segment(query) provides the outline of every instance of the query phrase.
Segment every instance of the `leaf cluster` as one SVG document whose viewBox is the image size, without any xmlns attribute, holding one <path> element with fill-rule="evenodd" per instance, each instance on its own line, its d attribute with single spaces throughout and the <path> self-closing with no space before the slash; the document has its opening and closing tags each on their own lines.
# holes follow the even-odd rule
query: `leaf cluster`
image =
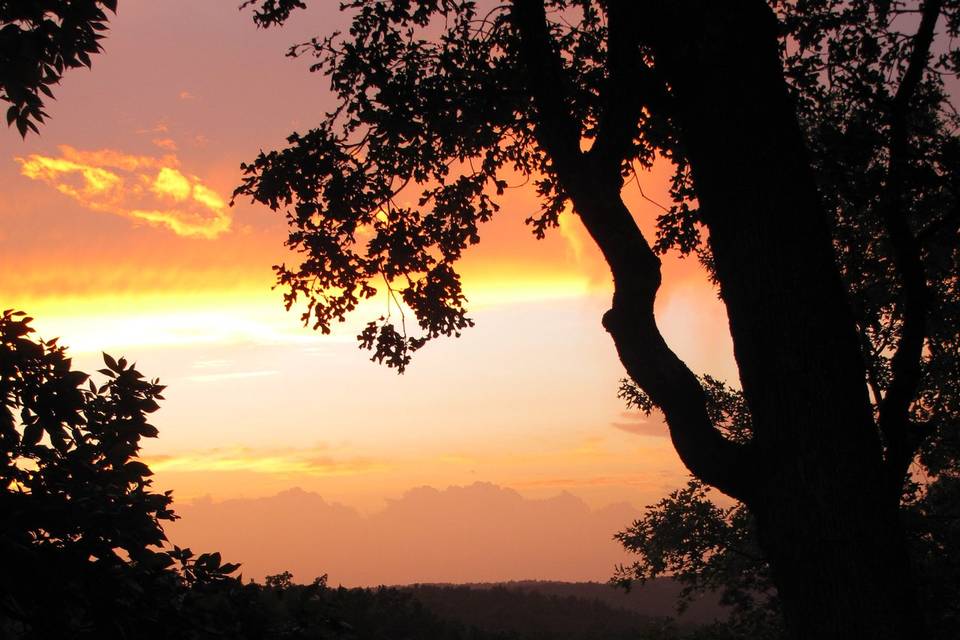
<svg viewBox="0 0 960 640">
<path fill-rule="evenodd" d="M 957 73 L 955 43 L 960 3 L 943 2 L 944 43 L 934 48 L 932 61 L 917 80 L 917 88 L 908 104 L 902 104 L 901 92 L 913 50 L 917 3 L 893 2 L 818 0 L 799 3 L 776 3 L 784 26 L 784 67 L 808 141 L 822 199 L 833 216 L 834 246 L 859 329 L 873 400 L 878 406 L 892 381 L 892 360 L 904 328 L 904 280 L 885 216 L 893 205 L 899 209 L 917 243 L 927 289 L 923 372 L 911 414 L 916 423 L 929 422 L 930 432 L 956 427 L 957 378 L 960 326 L 960 290 L 957 286 L 960 245 L 960 140 L 958 136 L 959 118 L 945 81 Z M 894 158 L 898 136 L 903 136 L 901 157 Z"/>
<path fill-rule="evenodd" d="M 116 13 L 117 0 L 3 0 L 0 4 L 0 100 L 10 104 L 6 112 L 7 125 L 15 124 L 22 137 L 29 131 L 38 132 L 38 126 L 49 116 L 44 109 L 44 100 L 54 98 L 52 87 L 59 83 L 66 69 L 92 66 L 91 57 L 102 51 L 101 41 L 107 30 L 107 12 Z"/>
<path fill-rule="evenodd" d="M 706 374 L 697 377 L 706 399 L 706 409 L 713 425 L 729 439 L 739 443 L 745 443 L 750 440 L 752 433 L 752 420 L 748 406 L 742 392 L 733 388 L 726 383 L 712 376 Z M 641 411 L 648 416 L 655 410 L 656 406 L 650 397 L 632 380 L 625 378 L 620 380 L 618 396 L 625 403 L 627 407 Z"/>
<path fill-rule="evenodd" d="M 164 540 L 160 521 L 173 519 L 170 495 L 152 493 L 149 467 L 137 459 L 142 437 L 156 437 L 158 431 L 147 419 L 157 408 L 164 386 L 146 379 L 131 364 L 104 354 L 103 382 L 99 385 L 84 372 L 72 370 L 71 361 L 57 341 L 33 341 L 29 317 L 9 310 L 0 315 L 0 439 L 2 443 L 0 484 L 4 489 L 5 514 L 26 524 L 9 542 L 28 547 L 70 547 L 98 562 L 121 562 L 120 553 L 135 558 L 148 547 L 160 544 Z"/>
<path fill-rule="evenodd" d="M 284 23 L 292 12 L 297 9 L 306 9 L 306 4 L 301 0 L 245 0 L 240 6 L 241 11 L 249 7 L 253 7 L 253 15 L 255 23 L 262 28 L 268 28 L 275 25 L 280 25 Z"/>
<path fill-rule="evenodd" d="M 656 504 L 647 507 L 643 516 L 614 538 L 639 558 L 631 564 L 619 566 L 611 581 L 628 589 L 634 581 L 642 583 L 659 576 L 671 576 L 683 585 L 677 608 L 683 611 L 696 596 L 711 592 L 719 593 L 723 604 L 730 607 L 731 614 L 723 629 L 733 637 L 776 638 L 782 633 L 778 601 L 748 508 L 739 501 L 728 507 L 718 506 L 710 497 L 711 487 L 692 477 L 684 488 L 675 490 Z M 700 382 L 707 399 L 707 410 L 714 425 L 733 441 L 746 443 L 751 437 L 751 417 L 743 393 L 710 376 L 701 376 Z M 629 406 L 650 414 L 654 407 L 648 396 L 632 381 L 623 379 L 619 395 Z"/>
<path fill-rule="evenodd" d="M 612 581 L 628 588 L 635 580 L 642 583 L 655 577 L 669 575 L 683 585 L 677 608 L 682 612 L 696 596 L 706 592 L 719 592 L 722 604 L 730 607 L 729 626 L 745 637 L 758 638 L 774 638 L 780 635 L 779 609 L 767 566 L 763 559 L 748 510 L 740 503 L 724 508 L 716 505 L 709 497 L 710 488 L 692 478 L 685 488 L 676 490 L 656 504 L 648 507 L 643 517 L 614 537 L 627 549 L 640 557 L 630 566 L 620 565 Z"/>
<path fill-rule="evenodd" d="M 288 55 L 315 57 L 312 70 L 326 76 L 339 103 L 314 130 L 291 134 L 284 149 L 262 153 L 243 168 L 246 177 L 234 193 L 285 212 L 291 230 L 286 244 L 302 257 L 299 265 L 274 267 L 288 307 L 304 302 L 303 322 L 325 332 L 364 300 L 384 291 L 389 310 L 359 335 L 360 346 L 373 352 L 373 359 L 403 371 L 413 352 L 435 337 L 456 335 L 471 325 L 456 263 L 466 249 L 479 241 L 479 226 L 498 212 L 505 190 L 532 182 L 544 208 L 526 220 L 539 238 L 555 225 L 568 200 L 553 163 L 535 142 L 536 111 L 527 88 L 507 5 L 480 5 L 472 0 L 431 0 L 417 3 L 353 0 L 341 6 L 353 16 L 349 31 L 294 45 Z M 584 124 L 578 135 L 587 145 L 597 137 L 605 104 L 599 96 L 609 76 L 605 66 L 607 24 L 597 4 L 586 0 L 550 0 L 549 27 L 564 64 L 566 106 Z M 628 138 L 630 162 L 621 166 L 622 175 L 628 175 L 634 162 L 650 166 L 656 141 L 670 148 L 668 126 L 645 117 L 639 125 L 648 135 Z M 290 14 L 280 5 L 254 2 L 257 22 L 280 23 Z M 412 336 L 401 311 L 411 309 L 421 332 Z"/>
</svg>

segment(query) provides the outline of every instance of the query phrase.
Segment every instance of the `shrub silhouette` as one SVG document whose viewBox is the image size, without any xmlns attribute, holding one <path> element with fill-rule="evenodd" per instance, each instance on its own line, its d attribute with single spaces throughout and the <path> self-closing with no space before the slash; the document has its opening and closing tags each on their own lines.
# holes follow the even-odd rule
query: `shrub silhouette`
<svg viewBox="0 0 960 640">
<path fill-rule="evenodd" d="M 74 370 L 64 348 L 56 340 L 38 341 L 25 314 L 7 310 L 0 317 L 0 553 L 6 562 L 0 581 L 0 628 L 7 636 L 29 638 L 158 637 L 202 619 L 197 596 L 239 587 L 239 582 L 229 576 L 239 565 L 222 563 L 218 553 L 196 556 L 188 549 L 164 550 L 162 522 L 174 520 L 171 492 L 154 492 L 148 466 L 138 459 L 142 438 L 158 436 L 148 416 L 158 409 L 164 386 L 141 375 L 133 364 L 105 355 L 100 384 L 85 373 Z"/>
</svg>

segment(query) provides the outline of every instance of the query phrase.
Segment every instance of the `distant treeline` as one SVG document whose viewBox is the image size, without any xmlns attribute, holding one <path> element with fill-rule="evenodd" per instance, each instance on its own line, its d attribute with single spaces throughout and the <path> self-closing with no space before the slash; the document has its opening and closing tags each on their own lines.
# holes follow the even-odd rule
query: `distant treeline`
<svg viewBox="0 0 960 640">
<path fill-rule="evenodd" d="M 681 628 L 693 628 L 726 619 L 730 611 L 721 605 L 719 594 L 709 593 L 695 597 L 682 612 L 676 611 L 683 585 L 670 578 L 654 578 L 642 584 L 637 583 L 629 590 L 613 587 L 610 583 L 588 582 L 568 582 L 544 580 L 531 580 L 490 583 L 412 585 L 411 588 L 424 603 L 432 606 L 434 587 L 448 587 L 475 591 L 496 588 L 501 588 L 516 592 L 527 592 L 561 598 L 574 597 L 581 600 L 598 601 L 615 610 L 626 610 L 647 619 L 673 618 Z M 471 593 L 461 595 L 465 600 L 484 602 L 484 594 Z M 453 597 L 446 597 L 446 601 L 453 601 Z"/>
<path fill-rule="evenodd" d="M 624 609 L 616 609 L 595 598 L 585 598 L 572 595 L 549 595 L 537 591 L 496 586 L 478 587 L 447 585 L 417 585 L 403 590 L 413 595 L 424 607 L 444 620 L 456 621 L 471 629 L 480 630 L 491 637 L 534 639 L 580 640 L 634 638 L 647 631 L 664 626 L 662 621 Z"/>
<path fill-rule="evenodd" d="M 418 585 L 394 587 L 352 588 L 328 586 L 325 575 L 308 585 L 293 584 L 289 572 L 267 577 L 264 583 L 230 581 L 215 590 L 190 594 L 190 611 L 202 612 L 203 624 L 180 627 L 192 638 L 228 637 L 234 640 L 265 640 L 270 639 L 311 640 L 318 639 L 361 640 L 654 640 L 730 638 L 719 624 L 680 628 L 667 616 L 650 616 L 610 605 L 593 596 L 607 590 L 616 598 L 618 594 L 612 587 L 593 583 L 524 582 L 505 585 Z M 588 595 L 558 595 L 550 591 L 581 593 Z"/>
</svg>

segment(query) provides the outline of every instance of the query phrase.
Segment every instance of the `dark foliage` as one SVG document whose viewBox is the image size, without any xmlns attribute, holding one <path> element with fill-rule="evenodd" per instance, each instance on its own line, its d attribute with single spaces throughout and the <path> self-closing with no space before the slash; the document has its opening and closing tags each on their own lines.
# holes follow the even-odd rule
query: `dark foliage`
<svg viewBox="0 0 960 640">
<path fill-rule="evenodd" d="M 780 6 L 785 29 L 786 67 L 808 138 L 823 197 L 832 211 L 838 260 L 857 318 L 875 416 L 895 398 L 896 346 L 910 340 L 907 284 L 897 269 L 897 241 L 884 230 L 893 206 L 906 218 L 923 266 L 924 355 L 908 418 L 916 439 L 926 438 L 913 461 L 911 477 L 904 489 L 902 508 L 928 622 L 935 637 L 950 638 L 956 629 L 960 550 L 956 479 L 960 471 L 957 355 L 960 351 L 960 291 L 957 287 L 958 167 L 957 117 L 941 80 L 956 71 L 956 51 L 941 51 L 932 64 L 936 72 L 913 79 L 919 84 L 907 115 L 893 78 L 905 78 L 913 45 L 912 34 L 896 28 L 908 14 L 908 7 L 892 2 L 884 12 L 865 2 L 841 3 L 823 2 Z M 618 579 L 643 579 L 669 572 L 687 584 L 691 594 L 703 589 L 723 589 L 728 600 L 741 603 L 733 622 L 745 638 L 779 633 L 778 608 L 747 508 L 741 504 L 722 510 L 706 499 L 708 488 L 694 478 L 686 489 L 675 491 L 617 537 L 641 559 L 618 574 Z M 703 383 L 716 426 L 750 436 L 750 415 L 742 394 L 731 390 L 717 395 L 717 382 L 705 377 Z M 649 412 L 650 400 L 633 382 L 624 380 L 621 395 L 632 406 Z M 956 30 L 956 7 L 948 7 L 947 30 Z M 896 136 L 909 138 L 909 150 L 896 147 Z"/>
<path fill-rule="evenodd" d="M 658 628 L 663 622 L 622 609 L 615 609 L 603 602 L 570 595 L 564 596 L 543 594 L 534 589 L 521 589 L 498 586 L 487 587 L 417 585 L 410 588 L 413 595 L 426 607 L 443 618 L 457 620 L 485 631 L 501 633 L 508 637 L 565 639 L 635 638 L 639 633 Z"/>
<path fill-rule="evenodd" d="M 148 416 L 158 408 L 163 386 L 144 378 L 131 363 L 105 355 L 100 384 L 85 373 L 73 370 L 65 351 L 55 340 L 35 340 L 28 316 L 7 310 L 0 317 L 0 549 L 5 567 L 0 576 L 0 629 L 10 638 L 192 638 L 190 629 L 217 628 L 216 601 L 228 592 L 238 565 L 222 563 L 218 553 L 195 555 L 188 549 L 164 549 L 163 521 L 174 520 L 171 494 L 152 492 L 149 468 L 138 459 L 141 439 L 158 435 Z"/>
<path fill-rule="evenodd" d="M 656 619 L 621 608 L 612 607 L 590 597 L 547 595 L 534 588 L 495 586 L 414 585 L 409 587 L 347 588 L 329 588 L 324 576 L 305 586 L 292 583 L 289 572 L 267 577 L 264 586 L 252 583 L 242 587 L 247 598 L 244 622 L 233 637 L 239 640 L 266 638 L 368 640 L 592 640 L 597 639 L 678 640 L 682 638 L 718 638 L 714 624 L 680 630 L 666 618 Z M 574 586 L 559 584 L 553 587 Z"/>
<path fill-rule="evenodd" d="M 730 618 L 712 626 L 711 631 L 730 638 L 785 638 L 780 607 L 767 563 L 761 551 L 753 518 L 743 502 L 722 509 L 711 499 L 709 487 L 693 477 L 685 488 L 674 491 L 658 503 L 647 507 L 645 515 L 615 537 L 639 558 L 631 565 L 619 567 L 612 581 L 626 588 L 662 576 L 670 576 L 684 586 L 676 605 L 681 612 L 692 599 L 707 593 L 720 593 L 722 603 L 730 607 Z M 922 602 L 932 638 L 952 639 L 960 619 L 960 460 L 955 443 L 947 441 L 935 448 L 936 456 L 919 455 L 913 467 L 914 479 L 906 486 L 901 505 Z M 702 383 L 709 393 L 715 423 L 723 426 L 732 439 L 750 438 L 750 417 L 741 394 L 706 376 Z M 650 412 L 649 399 L 629 381 L 622 381 L 621 395 L 631 407 Z"/>
<path fill-rule="evenodd" d="M 306 301 L 303 321 L 325 332 L 361 301 L 385 289 L 391 300 L 412 308 L 422 333 L 409 336 L 407 326 L 389 314 L 369 324 L 359 337 L 362 348 L 373 350 L 374 359 L 402 371 L 410 361 L 410 353 L 440 335 L 455 335 L 472 324 L 466 315 L 460 279 L 454 265 L 468 246 L 479 241 L 479 226 L 499 210 L 494 197 L 509 186 L 502 172 L 528 173 L 545 165 L 546 157 L 532 148 L 522 87 L 516 72 L 516 59 L 506 48 L 503 11 L 497 10 L 484 17 L 470 1 L 405 3 L 348 2 L 345 6 L 357 14 L 349 41 L 332 36 L 293 47 L 290 55 L 314 55 L 319 59 L 312 69 L 327 74 L 341 105 L 315 130 L 290 136 L 287 149 L 263 154 L 243 169 L 249 175 L 234 196 L 247 195 L 276 209 L 291 206 L 288 216 L 292 229 L 287 245 L 305 256 L 301 266 L 277 266 L 278 282 L 285 287 L 287 307 Z M 535 224 L 539 235 L 555 222 L 564 202 L 556 198 L 549 213 Z M 447 28 L 439 39 L 424 39 L 424 31 L 439 18 L 447 21 Z M 418 200 L 417 207 L 398 204 L 397 195 L 409 186 L 404 196 Z M 555 185 L 543 181 L 543 193 L 554 193 Z M 358 239 L 367 230 L 374 236 L 363 245 Z"/>
<path fill-rule="evenodd" d="M 92 66 L 91 57 L 102 51 L 101 41 L 107 29 L 107 12 L 117 12 L 117 0 L 1 0 L 0 5 L 0 99 L 10 104 L 6 112 L 7 125 L 14 124 L 23 137 L 29 131 L 38 132 L 38 125 L 45 121 L 44 100 L 54 98 L 52 87 L 59 83 L 66 69 Z"/>
</svg>

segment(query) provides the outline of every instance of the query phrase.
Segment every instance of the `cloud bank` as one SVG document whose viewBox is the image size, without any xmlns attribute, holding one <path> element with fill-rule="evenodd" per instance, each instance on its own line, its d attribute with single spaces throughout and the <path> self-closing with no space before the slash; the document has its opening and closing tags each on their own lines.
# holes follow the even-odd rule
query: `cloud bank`
<svg viewBox="0 0 960 640">
<path fill-rule="evenodd" d="M 606 581 L 616 565 L 630 559 L 611 536 L 628 525 L 641 511 L 623 502 L 595 511 L 569 492 L 544 500 L 529 499 L 512 490 L 484 482 L 440 490 L 426 486 L 411 490 L 368 517 L 348 507 L 325 501 L 320 495 L 295 488 L 267 498 L 213 502 L 207 499 L 176 507 L 182 518 L 166 528 L 171 542 L 200 550 L 220 550 L 226 559 L 243 563 L 243 576 L 257 578 L 289 569 L 300 582 L 328 573 L 333 584 L 364 585 L 537 579 Z"/>
</svg>

